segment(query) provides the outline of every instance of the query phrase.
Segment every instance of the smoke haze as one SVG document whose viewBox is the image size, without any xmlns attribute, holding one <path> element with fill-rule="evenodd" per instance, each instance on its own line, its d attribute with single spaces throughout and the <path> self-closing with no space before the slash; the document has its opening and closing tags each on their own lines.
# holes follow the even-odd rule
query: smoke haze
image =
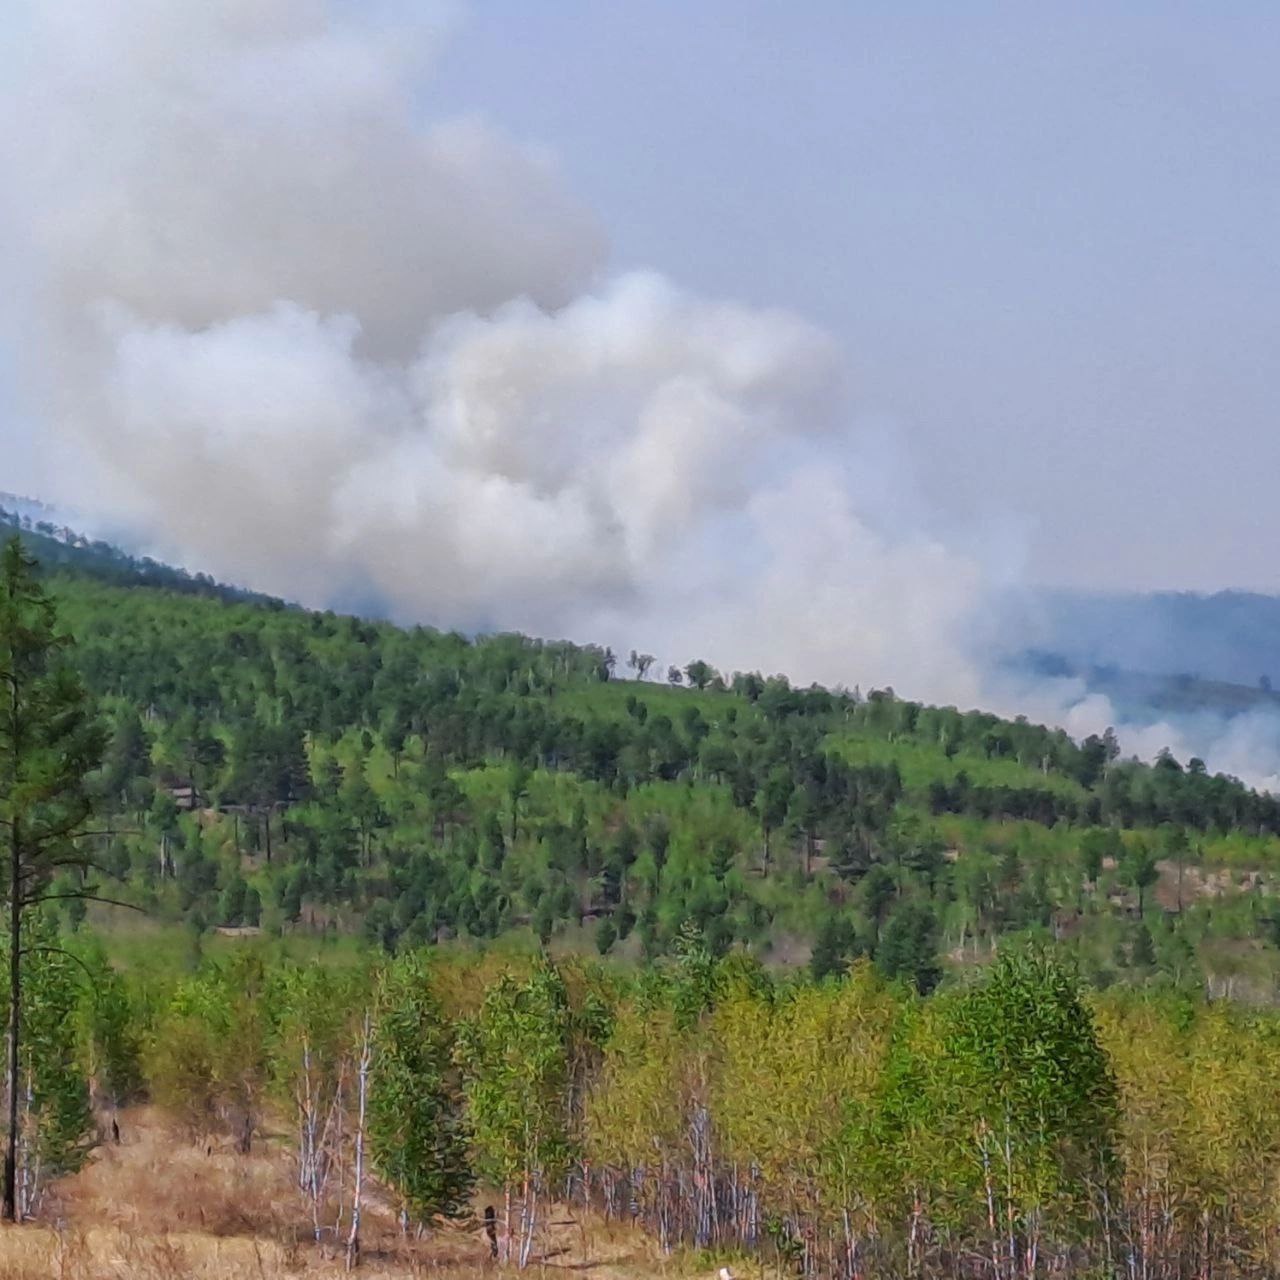
<svg viewBox="0 0 1280 1280">
<path fill-rule="evenodd" d="M 832 684 L 890 684 L 913 697 L 968 705 L 1000 698 L 974 657 L 997 570 L 994 559 L 931 532 L 912 495 L 853 426 L 858 401 L 834 339 L 795 315 L 696 296 L 654 272 L 611 273 L 603 229 L 566 188 L 552 161 L 474 119 L 422 120 L 417 101 L 453 14 L 444 6 L 292 0 L 130 0 L 22 0 L 0 143 L 7 237 L 27 251 L 6 261 L 8 313 L 31 420 L 42 424 L 45 463 L 56 459 L 54 497 L 130 529 L 152 549 L 220 576 L 312 605 L 347 604 L 445 627 L 512 629 L 649 650 L 666 663 L 694 658 Z M 1068 683 L 1034 691 L 1042 716 L 1091 732 L 1112 710 Z M 1226 766 L 1258 778 L 1238 762 L 1256 745 L 1243 729 Z"/>
<path fill-rule="evenodd" d="M 350 11 L 307 0 L 130 5 L 53 2 L 27 7 L 30 43 L 6 150 L 20 237 L 37 250 L 20 289 L 35 403 L 79 458 L 57 495 L 131 525 L 153 543 L 217 573 L 311 603 L 372 600 L 396 617 L 464 627 L 508 627 L 637 645 L 681 662 L 696 655 L 838 683 L 869 673 L 935 698 L 976 692 L 956 644 L 979 579 L 976 565 L 918 531 L 878 529 L 857 507 L 858 475 L 840 356 L 831 339 L 795 316 L 694 297 L 654 273 L 610 277 L 600 228 L 563 188 L 552 164 L 473 120 L 419 121 L 413 97 L 448 15 L 405 5 Z"/>
</svg>

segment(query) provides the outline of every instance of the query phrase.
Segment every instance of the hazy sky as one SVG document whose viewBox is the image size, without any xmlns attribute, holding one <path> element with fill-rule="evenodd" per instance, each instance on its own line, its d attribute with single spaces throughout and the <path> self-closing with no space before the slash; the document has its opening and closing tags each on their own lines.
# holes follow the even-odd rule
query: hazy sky
<svg viewBox="0 0 1280 1280">
<path fill-rule="evenodd" d="M 712 298 L 791 308 L 832 332 L 845 352 L 858 420 L 890 437 L 914 474 L 914 520 L 955 545 L 974 538 L 1007 543 L 1029 581 L 1105 587 L 1280 588 L 1276 341 L 1280 316 L 1280 8 L 1261 4 L 912 4 L 806 0 L 473 0 L 419 84 L 424 118 L 473 113 L 520 141 L 544 146 L 609 241 L 610 271 L 644 265 Z M 50 462 L 51 437 L 6 415 L 4 485 L 35 486 Z M 7 412 L 5 343 L 0 335 L 0 412 Z M 26 247 L 10 235 L 3 251 L 19 260 Z"/>
<path fill-rule="evenodd" d="M 1277 409 L 1280 405 L 1280 8 L 1262 4 L 917 4 L 758 0 L 479 0 L 445 50 L 428 100 L 433 107 L 476 109 L 519 136 L 553 148 L 571 184 L 598 212 L 619 264 L 650 263 L 711 294 L 792 306 L 833 330 L 847 347 L 860 410 L 893 422 L 937 519 L 969 525 L 989 512 L 1025 525 L 1029 578 L 1109 587 L 1280 588 Z"/>
</svg>

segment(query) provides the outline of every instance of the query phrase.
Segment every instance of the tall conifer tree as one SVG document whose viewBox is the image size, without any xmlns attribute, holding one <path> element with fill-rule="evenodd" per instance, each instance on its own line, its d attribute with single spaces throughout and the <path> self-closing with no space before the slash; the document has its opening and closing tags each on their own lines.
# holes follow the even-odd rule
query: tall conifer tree
<svg viewBox="0 0 1280 1280">
<path fill-rule="evenodd" d="M 51 892 L 50 881 L 61 872 L 87 871 L 92 864 L 78 843 L 93 809 L 87 778 L 100 765 L 107 740 L 82 685 L 61 658 L 70 640 L 57 629 L 55 605 L 36 578 L 36 566 L 15 537 L 0 554 L 0 834 L 6 855 L 5 882 L 8 909 L 9 975 L 6 1075 L 7 1126 L 3 1186 L 3 1217 L 12 1222 L 17 1216 L 16 1194 L 20 1058 L 23 1030 L 23 958 L 35 947 L 23 926 L 27 911 L 54 897 L 89 896 L 87 889 Z"/>
</svg>

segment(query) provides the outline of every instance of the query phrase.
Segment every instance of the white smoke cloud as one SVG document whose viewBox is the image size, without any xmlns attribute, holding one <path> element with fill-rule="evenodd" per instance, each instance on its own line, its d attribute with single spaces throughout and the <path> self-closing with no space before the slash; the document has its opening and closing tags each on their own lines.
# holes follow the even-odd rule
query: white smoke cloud
<svg viewBox="0 0 1280 1280">
<path fill-rule="evenodd" d="M 1124 756 L 1151 761 L 1167 750 L 1184 765 L 1195 757 L 1206 763 L 1210 771 L 1228 774 L 1257 789 L 1280 794 L 1280 716 L 1263 706 L 1232 714 L 1206 707 L 1171 715 L 1152 708 L 1144 716 L 1140 707 L 1126 715 L 1110 699 L 1079 677 L 1034 678 L 1015 670 L 991 668 L 983 670 L 981 700 L 986 709 L 1011 718 L 1021 714 L 1034 722 L 1060 726 L 1078 741 L 1088 736 L 1116 729 Z"/>
<path fill-rule="evenodd" d="M 0 81 L 0 231 L 19 251 L 4 254 L 5 314 L 58 498 L 131 527 L 154 548 L 202 569 L 307 603 L 371 602 L 401 620 L 467 628 L 514 628 L 655 651 L 663 662 L 703 657 L 723 667 L 788 672 L 795 680 L 888 685 L 920 698 L 1028 712 L 1087 734 L 1115 721 L 1111 705 L 1075 685 L 1044 686 L 1010 699 L 969 654 L 993 641 L 989 588 L 1009 573 L 924 531 L 918 499 L 887 462 L 882 440 L 855 438 L 839 352 L 830 338 L 793 315 L 697 298 L 651 272 L 610 277 L 603 234 L 547 160 L 474 119 L 423 121 L 415 102 L 453 15 L 448 6 L 381 0 L 17 0 Z M 1224 730 L 1159 724 L 1128 734 L 1131 749 L 1200 754 L 1251 779 L 1266 782 L 1278 757 L 1272 724 L 1241 721 Z"/>
<path fill-rule="evenodd" d="M 970 696 L 976 685 L 956 642 L 981 578 L 976 565 L 930 538 L 862 515 L 839 355 L 831 339 L 794 316 L 693 297 L 653 273 L 610 278 L 599 228 L 563 188 L 552 164 L 474 120 L 423 122 L 414 99 L 450 15 L 430 6 L 289 1 L 31 0 L 4 145 L 9 219 L 32 253 L 19 287 L 34 397 L 47 423 L 82 452 L 60 495 L 124 521 L 201 568 L 309 603 L 375 599 L 396 617 L 466 627 L 510 627 L 652 649 L 673 662 L 701 655 L 725 666 L 785 670 L 802 680 L 891 682 L 922 697 Z"/>
</svg>

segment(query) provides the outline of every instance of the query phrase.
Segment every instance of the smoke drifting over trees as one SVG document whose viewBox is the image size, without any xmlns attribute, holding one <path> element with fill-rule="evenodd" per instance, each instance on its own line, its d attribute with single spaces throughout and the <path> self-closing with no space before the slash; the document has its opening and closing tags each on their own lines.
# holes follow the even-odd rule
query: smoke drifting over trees
<svg viewBox="0 0 1280 1280">
<path fill-rule="evenodd" d="M 21 363 L 26 420 L 37 424 L 53 497 L 95 513 L 167 557 L 307 603 L 343 605 L 463 629 L 515 629 L 651 650 L 663 664 L 701 654 L 721 667 L 783 671 L 800 681 L 885 684 L 928 700 L 1029 711 L 1091 733 L 1118 717 L 1072 682 L 1036 688 L 1032 706 L 994 689 L 987 670 L 993 575 L 979 556 L 936 537 L 910 488 L 889 479 L 853 426 L 858 399 L 835 341 L 797 316 L 699 297 L 654 272 L 611 273 L 603 230 L 567 189 L 551 159 L 473 119 L 425 120 L 418 101 L 453 15 L 449 8 L 391 2 L 356 6 L 313 0 L 217 0 L 181 14 L 159 0 L 120 7 L 105 0 L 18 4 L 0 154 L 4 175 L 3 230 L 26 251 L 6 256 L 6 324 Z"/>
<path fill-rule="evenodd" d="M 309 601 L 372 600 L 397 617 L 639 642 L 677 658 L 706 651 L 726 666 L 759 666 L 837 683 L 869 670 L 927 696 L 966 697 L 974 686 L 953 644 L 978 585 L 978 567 L 919 532 L 882 529 L 865 514 L 839 354 L 830 338 L 794 316 L 693 297 L 656 274 L 610 275 L 602 234 L 545 160 L 474 120 L 421 121 L 413 101 L 448 16 L 423 19 L 421 5 L 338 6 L 300 0 L 223 1 L 178 17 L 168 5 L 28 4 L 29 47 L 5 147 L 18 234 L 37 251 L 16 282 L 33 410 L 74 453 L 60 493 L 219 573 Z"/>
</svg>

